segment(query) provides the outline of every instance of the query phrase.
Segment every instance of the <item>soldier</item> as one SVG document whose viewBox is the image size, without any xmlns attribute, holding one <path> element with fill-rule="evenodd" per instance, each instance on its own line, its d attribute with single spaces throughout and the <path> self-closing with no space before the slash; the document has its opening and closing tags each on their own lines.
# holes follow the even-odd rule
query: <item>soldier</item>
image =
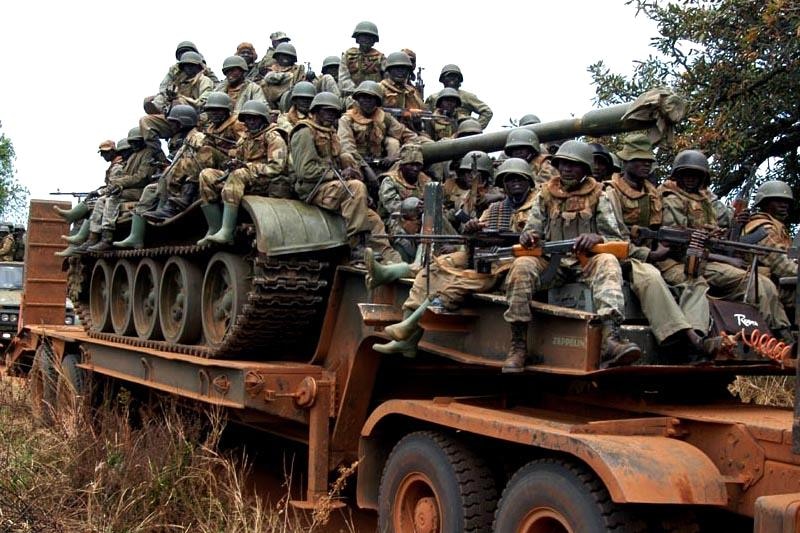
<svg viewBox="0 0 800 533">
<path fill-rule="evenodd" d="M 593 177 L 600 182 L 611 180 L 614 176 L 614 164 L 610 153 L 603 144 L 595 143 L 589 143 L 593 150 L 594 158 L 594 162 L 592 172 Z M 646 139 L 646 136 L 642 136 Z"/>
<path fill-rule="evenodd" d="M 324 92 L 330 92 L 338 96 L 340 95 L 340 92 L 338 84 L 338 79 L 340 63 L 340 58 L 337 56 L 327 56 L 323 61 L 321 69 L 321 73 L 322 75 L 314 79 L 313 83 L 317 93 Z"/>
<path fill-rule="evenodd" d="M 23 262 L 25 259 L 26 235 L 26 231 L 25 227 L 17 223 L 14 227 L 14 235 L 13 258 L 14 261 Z"/>
<path fill-rule="evenodd" d="M 742 231 L 743 240 L 752 243 L 783 249 L 788 251 L 793 243 L 785 224 L 787 220 L 794 201 L 792 190 L 785 182 L 773 180 L 762 184 L 755 193 L 754 204 L 759 211 L 752 216 Z M 759 264 L 769 269 L 769 274 L 773 280 L 778 280 L 782 277 L 796 277 L 798 270 L 797 262 L 782 253 L 772 252 L 758 257 Z M 781 289 L 781 300 L 786 308 L 795 308 L 795 293 L 794 286 L 789 290 Z"/>
<path fill-rule="evenodd" d="M 708 333 L 709 319 L 709 309 L 706 297 L 708 287 L 704 280 L 692 280 L 681 285 L 680 307 L 675 301 L 665 281 L 654 264 L 664 259 L 668 250 L 663 245 L 652 251 L 649 246 L 638 246 L 631 243 L 629 247 L 630 280 L 631 288 L 638 298 L 644 315 L 648 320 L 655 339 L 660 345 L 684 339 L 697 355 L 704 352 L 703 337 Z M 624 160 L 623 176 L 615 176 L 605 185 L 605 193 L 613 207 L 622 237 L 629 238 L 631 226 L 656 227 L 662 223 L 662 206 L 659 191 L 647 179 L 655 160 L 649 139 L 644 135 L 631 135 L 626 139 L 624 147 L 620 153 Z M 594 148 L 594 162 L 598 160 L 597 149 Z"/>
<path fill-rule="evenodd" d="M 233 103 L 230 97 L 223 92 L 211 92 L 203 109 L 208 118 L 208 122 L 201 131 L 194 130 L 186 137 L 188 160 L 181 165 L 187 167 L 178 172 L 172 173 L 166 184 L 168 198 L 161 208 L 143 213 L 143 217 L 152 222 L 162 222 L 179 214 L 188 208 L 197 199 L 199 172 L 205 168 L 222 169 L 229 159 L 229 151 L 236 147 L 245 127 L 237 118 L 236 114 L 232 113 Z"/>
<path fill-rule="evenodd" d="M 338 80 L 340 90 L 343 96 L 350 96 L 362 82 L 367 80 L 379 83 L 383 79 L 386 63 L 386 58 L 381 52 L 374 48 L 374 44 L 379 41 L 377 26 L 373 22 L 363 21 L 357 24 L 352 35 L 359 47 L 352 47 L 344 52 L 341 57 Z"/>
<path fill-rule="evenodd" d="M 238 56 L 229 56 L 223 63 L 222 71 L 226 79 L 213 90 L 217 92 L 225 93 L 230 99 L 234 103 L 232 113 L 238 113 L 246 102 L 252 100 L 259 101 L 266 104 L 266 98 L 260 86 L 244 77 L 248 69 L 244 59 Z"/>
<path fill-rule="evenodd" d="M 414 86 L 407 82 L 413 70 L 412 62 L 404 52 L 393 52 L 387 58 L 386 69 L 387 77 L 380 82 L 384 95 L 384 106 L 389 107 L 405 109 L 413 109 L 420 110 L 425 109 L 425 104 L 419 96 Z"/>
<path fill-rule="evenodd" d="M 383 94 L 379 83 L 364 80 L 353 93 L 355 104 L 339 119 L 338 134 L 344 152 L 353 154 L 358 164 L 362 166 L 371 160 L 380 159 L 380 168 L 387 169 L 399 159 L 400 145 L 417 141 L 417 135 L 412 131 L 398 122 L 395 118 L 381 109 Z"/>
<path fill-rule="evenodd" d="M 418 235 L 421 229 L 422 200 L 415 196 L 409 196 L 400 203 L 399 212 L 393 213 L 388 224 L 387 228 L 392 236 L 391 242 L 394 249 L 399 253 L 402 263 L 395 263 L 398 265 L 416 263 L 418 252 L 418 241 L 402 237 L 405 235 Z M 388 265 L 383 268 L 390 268 L 396 265 Z M 403 269 L 400 278 L 407 269 Z M 371 256 L 368 249 L 367 257 Z M 369 284 L 369 288 L 375 288 Z"/>
<path fill-rule="evenodd" d="M 282 94 L 291 90 L 294 85 L 301 81 L 305 81 L 305 69 L 303 65 L 297 63 L 297 54 L 294 46 L 288 43 L 281 43 L 275 48 L 274 57 L 275 62 L 271 65 L 270 70 L 264 76 L 260 84 L 269 106 L 274 109 L 278 109 Z"/>
<path fill-rule="evenodd" d="M 290 101 L 291 106 L 287 112 L 280 115 L 277 120 L 277 125 L 288 134 L 299 121 L 309 119 L 309 112 L 311 103 L 317 92 L 313 84 L 305 81 L 301 81 L 295 85 L 291 92 Z"/>
<path fill-rule="evenodd" d="M 417 324 L 426 308 L 432 306 L 452 310 L 458 309 L 469 294 L 490 292 L 503 280 L 510 267 L 509 262 L 493 261 L 489 274 L 467 269 L 468 255 L 464 250 L 432 258 L 429 281 L 425 269 L 418 272 L 408 298 L 403 305 L 405 318 L 402 322 L 386 327 L 385 332 L 393 339 L 390 343 L 372 346 L 376 351 L 386 354 L 399 353 L 407 357 L 413 357 L 416 353 L 416 347 L 424 332 Z M 483 230 L 510 232 L 520 232 L 524 226 L 533 203 L 534 193 L 533 179 L 528 162 L 513 158 L 504 162 L 498 170 L 497 178 L 507 195 L 505 199 L 491 204 L 479 219 L 472 219 L 465 225 L 464 232 L 472 235 Z M 368 262 L 368 275 L 381 281 L 388 276 L 396 277 L 395 271 L 390 274 L 384 271 L 402 268 L 397 265 L 382 267 Z M 406 264 L 407 271 L 404 276 L 411 274 L 411 268 Z M 426 293 L 429 285 L 431 293 Z"/>
<path fill-rule="evenodd" d="M 146 143 L 138 127 L 129 130 L 127 140 L 131 148 L 132 153 L 126 161 L 123 170 L 117 175 L 110 178 L 103 195 L 96 203 L 90 221 L 90 233 L 88 239 L 81 246 L 77 252 L 103 252 L 112 248 L 113 235 L 122 202 L 139 199 L 145 186 L 149 183 L 153 175 L 161 169 L 166 159 L 161 149 Z"/>
<path fill-rule="evenodd" d="M 410 197 L 422 198 L 425 186 L 432 179 L 422 172 L 423 166 L 423 159 L 420 146 L 415 144 L 406 144 L 401 148 L 399 162 L 381 177 L 381 183 L 379 191 L 379 213 L 386 224 L 391 214 L 399 212 L 402 201 Z"/>
<path fill-rule="evenodd" d="M 502 197 L 502 193 L 492 186 L 492 175 L 493 171 L 492 160 L 485 152 L 477 151 L 471 151 L 460 160 L 455 177 L 449 177 L 443 184 L 443 204 L 445 212 L 445 217 L 455 230 L 462 231 L 464 227 L 469 221 L 480 217 L 486 207 L 493 202 L 498 200 Z"/>
<path fill-rule="evenodd" d="M 729 218 L 718 212 L 722 205 L 717 203 L 717 210 L 710 194 L 704 186 L 710 179 L 708 161 L 704 154 L 695 150 L 684 150 L 675 157 L 670 178 L 658 188 L 662 196 L 663 210 L 662 225 L 667 226 L 677 226 L 693 229 L 714 231 L 719 229 L 718 220 Z M 746 271 L 729 264 L 716 261 L 708 261 L 704 265 L 702 274 L 712 290 L 716 290 L 724 298 L 733 300 L 740 299 L 745 295 L 748 275 Z M 777 288 L 767 276 L 758 275 L 758 311 L 779 339 L 794 342 L 789 333 L 789 323 L 788 318 L 781 304 Z M 668 283 L 676 285 L 684 281 L 686 277 L 683 264 L 673 259 L 669 258 L 657 265 Z"/>
<path fill-rule="evenodd" d="M 122 157 L 118 154 L 114 141 L 110 140 L 105 140 L 99 144 L 98 153 L 109 165 L 105 173 L 104 184 L 107 185 L 114 169 L 118 167 L 122 162 Z M 79 202 L 76 206 L 68 210 L 62 209 L 53 205 L 53 210 L 63 218 L 69 222 L 75 222 L 85 217 L 90 211 L 92 207 L 92 201 L 88 198 L 82 202 Z M 87 236 L 88 234 L 88 225 L 87 227 Z"/>
<path fill-rule="evenodd" d="M 433 141 L 437 141 L 450 138 L 454 136 L 458 127 L 456 116 L 457 109 L 461 104 L 461 98 L 459 93 L 454 89 L 447 88 L 439 92 L 434 101 L 435 103 L 434 116 L 427 134 Z"/>
<path fill-rule="evenodd" d="M 0 230 L 0 234 L 2 234 L 2 243 L 0 243 L 0 260 L 5 262 L 14 261 L 14 251 L 15 241 L 13 233 L 13 227 L 10 225 L 3 225 Z"/>
<path fill-rule="evenodd" d="M 459 67 L 453 63 L 443 66 L 439 79 L 445 88 L 451 88 L 458 91 L 461 99 L 461 104 L 457 113 L 459 120 L 471 117 L 473 113 L 478 115 L 478 120 L 483 130 L 487 127 L 493 115 L 492 109 L 475 95 L 459 88 L 463 81 L 463 76 Z M 438 93 L 429 97 L 426 101 L 428 107 L 433 109 Z"/>
<path fill-rule="evenodd" d="M 338 213 L 344 218 L 351 247 L 352 262 L 359 263 L 363 262 L 366 240 L 372 235 L 385 234 L 385 228 L 377 213 L 368 208 L 366 187 L 359 177 L 355 156 L 345 151 L 334 128 L 336 121 L 341 114 L 341 99 L 330 93 L 318 93 L 311 104 L 311 120 L 303 120 L 292 130 L 289 141 L 291 169 L 295 183 L 295 189 L 301 200 Z M 391 247 L 386 239 L 372 236 L 371 242 L 389 262 L 399 262 L 399 256 Z"/>
<path fill-rule="evenodd" d="M 267 50 L 264 56 L 255 67 L 257 68 L 251 70 L 248 74 L 248 78 L 255 82 L 260 82 L 266 74 L 270 71 L 270 67 L 274 64 L 274 53 L 276 48 L 282 43 L 287 43 L 292 40 L 282 31 L 277 31 L 270 34 L 271 45 Z"/>
<path fill-rule="evenodd" d="M 195 45 L 189 41 L 182 41 L 176 46 L 175 57 L 178 62 L 172 65 L 163 79 L 160 84 L 158 94 L 165 94 L 169 89 L 175 85 L 175 80 L 181 72 L 180 64 L 180 60 L 184 53 L 189 52 L 193 52 L 199 54 L 202 61 L 202 56 Z M 158 96 L 145 97 L 144 106 L 145 112 L 149 114 L 159 114 L 164 112 L 164 107 L 163 103 L 155 104 L 154 101 Z M 203 60 L 203 74 L 209 78 L 215 86 L 219 82 L 218 78 Z"/>
<path fill-rule="evenodd" d="M 246 42 L 242 42 L 237 46 L 236 55 L 244 59 L 248 69 L 245 75 L 246 79 L 250 79 L 258 73 L 258 65 L 256 61 L 258 57 L 257 53 L 252 43 Z"/>
<path fill-rule="evenodd" d="M 163 95 L 159 94 L 154 101 L 154 105 L 161 106 L 163 112 L 159 114 L 148 114 L 141 118 L 139 122 L 140 129 L 146 142 L 153 141 L 159 138 L 168 139 L 175 133 L 166 117 L 173 106 L 178 105 L 188 105 L 196 109 L 201 109 L 208 95 L 212 90 L 214 85 L 211 79 L 203 74 L 202 60 L 199 54 L 192 52 L 185 52 L 179 63 L 181 71 L 174 81 L 174 85 Z"/>
<path fill-rule="evenodd" d="M 612 206 L 602 191 L 602 186 L 591 177 L 593 157 L 591 148 L 585 143 L 578 141 L 563 142 L 552 162 L 560 174 L 538 191 L 520 240 L 521 245 L 530 248 L 543 241 L 576 238 L 575 251 L 584 253 L 605 240 L 622 240 Z M 590 256 L 586 265 L 582 267 L 576 258 L 561 259 L 556 284 L 568 279 L 582 279 L 589 284 L 598 315 L 602 322 L 601 367 L 628 365 L 639 359 L 641 351 L 637 345 L 621 338 L 619 328 L 624 318 L 624 302 L 622 290 L 622 272 L 618 260 L 611 254 L 602 253 Z M 517 257 L 513 263 L 506 282 L 508 308 L 504 315 L 505 320 L 510 323 L 512 334 L 510 350 L 503 366 L 503 372 L 522 372 L 527 354 L 527 337 L 529 324 L 532 319 L 530 304 L 534 294 L 542 288 L 541 275 L 547 265 L 547 260 L 539 257 Z"/>
<path fill-rule="evenodd" d="M 465 118 L 467 119 L 460 120 L 454 136 L 455 138 L 459 138 L 464 137 L 481 134 L 483 131 L 481 125 L 477 120 L 470 118 Z"/>
<path fill-rule="evenodd" d="M 239 120 L 246 125 L 247 130 L 239 142 L 225 171 L 215 168 L 206 168 L 200 172 L 200 186 L 201 206 L 209 228 L 205 237 L 198 241 L 198 246 L 209 243 L 226 244 L 232 243 L 240 202 L 245 193 L 290 199 L 292 191 L 287 174 L 287 147 L 282 131 L 275 125 L 270 124 L 269 111 L 266 105 L 260 102 L 251 101 L 245 104 L 238 116 Z M 222 214 L 218 204 L 221 197 L 223 204 Z"/>
<path fill-rule="evenodd" d="M 521 128 L 512 130 L 507 137 L 504 149 L 504 154 L 508 157 L 520 158 L 526 161 L 531 165 L 531 169 L 535 184 L 538 189 L 541 186 L 557 175 L 557 171 L 553 167 L 547 158 L 541 157 L 541 148 L 539 140 L 535 133 L 530 130 Z"/>
<path fill-rule="evenodd" d="M 541 121 L 537 115 L 533 114 L 526 114 L 520 118 L 518 122 L 518 126 L 520 127 L 537 124 L 541 123 Z"/>
</svg>

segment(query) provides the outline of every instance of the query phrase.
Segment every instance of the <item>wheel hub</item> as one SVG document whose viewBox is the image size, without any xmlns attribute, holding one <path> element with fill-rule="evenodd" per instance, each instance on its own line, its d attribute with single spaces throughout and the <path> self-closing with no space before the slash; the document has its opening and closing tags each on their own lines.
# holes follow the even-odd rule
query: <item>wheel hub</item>
<svg viewBox="0 0 800 533">
<path fill-rule="evenodd" d="M 574 533 L 566 519 L 562 514 L 552 508 L 544 507 L 532 509 L 525 517 L 517 529 L 518 533 Z"/>
<path fill-rule="evenodd" d="M 439 529 L 439 520 L 438 511 L 435 499 L 432 497 L 423 497 L 416 504 L 414 512 L 415 533 L 436 533 Z"/>
</svg>

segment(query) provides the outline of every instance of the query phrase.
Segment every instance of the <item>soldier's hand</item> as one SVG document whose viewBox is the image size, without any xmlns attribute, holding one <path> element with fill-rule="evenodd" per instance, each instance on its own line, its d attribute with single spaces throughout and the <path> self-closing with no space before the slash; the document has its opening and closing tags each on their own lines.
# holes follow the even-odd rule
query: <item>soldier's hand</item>
<svg viewBox="0 0 800 533">
<path fill-rule="evenodd" d="M 534 231 L 525 231 L 520 234 L 520 243 L 523 247 L 528 248 L 532 248 L 536 247 L 540 240 L 540 236 Z"/>
<path fill-rule="evenodd" d="M 351 167 L 346 167 L 348 168 L 343 169 L 341 173 L 342 177 L 346 180 L 355 179 L 360 179 L 359 172 L 355 168 Z"/>
<path fill-rule="evenodd" d="M 486 227 L 486 223 L 482 222 L 478 218 L 473 218 L 465 223 L 462 228 L 463 233 L 475 233 L 481 230 Z"/>
<path fill-rule="evenodd" d="M 380 168 L 384 170 L 387 170 L 393 166 L 394 164 L 398 159 L 397 157 L 386 157 L 381 160 L 379 164 Z"/>
<path fill-rule="evenodd" d="M 205 135 L 200 132 L 196 131 L 188 135 L 185 141 L 188 146 L 195 149 L 199 149 L 204 145 L 205 141 Z"/>
<path fill-rule="evenodd" d="M 110 196 L 119 194 L 122 190 L 122 186 L 115 184 L 110 184 L 106 187 L 105 192 L 105 194 Z"/>
<path fill-rule="evenodd" d="M 575 243 L 572 249 L 577 253 L 587 253 L 595 246 L 605 241 L 603 239 L 600 235 L 592 233 L 586 233 L 580 235 L 575 239 Z"/>
<path fill-rule="evenodd" d="M 650 251 L 647 257 L 646 261 L 650 263 L 660 262 L 666 258 L 668 253 L 670 252 L 670 248 L 662 242 L 659 242 L 656 249 Z"/>
<path fill-rule="evenodd" d="M 741 227 L 743 227 L 749 222 L 751 214 L 748 209 L 744 209 L 734 216 L 735 222 Z"/>
<path fill-rule="evenodd" d="M 170 88 L 166 90 L 165 95 L 168 100 L 172 100 L 176 98 L 178 94 L 174 89 Z"/>
</svg>

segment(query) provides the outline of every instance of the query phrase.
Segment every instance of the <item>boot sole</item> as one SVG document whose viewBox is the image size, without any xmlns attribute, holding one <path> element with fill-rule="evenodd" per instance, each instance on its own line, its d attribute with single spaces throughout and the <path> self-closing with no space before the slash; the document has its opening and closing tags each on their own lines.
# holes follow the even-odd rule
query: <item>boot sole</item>
<svg viewBox="0 0 800 533">
<path fill-rule="evenodd" d="M 615 358 L 607 361 L 601 362 L 599 368 L 603 369 L 622 366 L 628 366 L 640 359 L 642 354 L 640 349 L 631 349 L 619 355 Z"/>
</svg>

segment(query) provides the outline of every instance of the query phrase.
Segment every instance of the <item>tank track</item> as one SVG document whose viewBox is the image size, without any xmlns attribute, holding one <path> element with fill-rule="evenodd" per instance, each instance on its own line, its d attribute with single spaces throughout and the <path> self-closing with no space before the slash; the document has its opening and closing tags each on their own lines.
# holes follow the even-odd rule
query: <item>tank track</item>
<svg viewBox="0 0 800 533">
<path fill-rule="evenodd" d="M 88 289 L 92 271 L 90 265 L 97 259 L 154 258 L 165 259 L 175 255 L 192 258 L 210 254 L 219 250 L 216 246 L 179 245 L 132 250 L 116 250 L 91 256 L 91 263 L 82 258 L 71 258 L 69 264 L 70 293 L 86 333 L 92 338 L 134 346 L 208 358 L 264 358 L 264 351 L 269 350 L 269 359 L 294 359 L 311 357 L 318 335 L 332 269 L 331 263 L 313 259 L 294 258 L 283 260 L 250 253 L 253 270 L 252 285 L 246 301 L 221 346 L 214 348 L 201 344 L 192 345 L 175 344 L 162 340 L 150 340 L 108 332 L 93 331 L 88 299 Z"/>
</svg>

